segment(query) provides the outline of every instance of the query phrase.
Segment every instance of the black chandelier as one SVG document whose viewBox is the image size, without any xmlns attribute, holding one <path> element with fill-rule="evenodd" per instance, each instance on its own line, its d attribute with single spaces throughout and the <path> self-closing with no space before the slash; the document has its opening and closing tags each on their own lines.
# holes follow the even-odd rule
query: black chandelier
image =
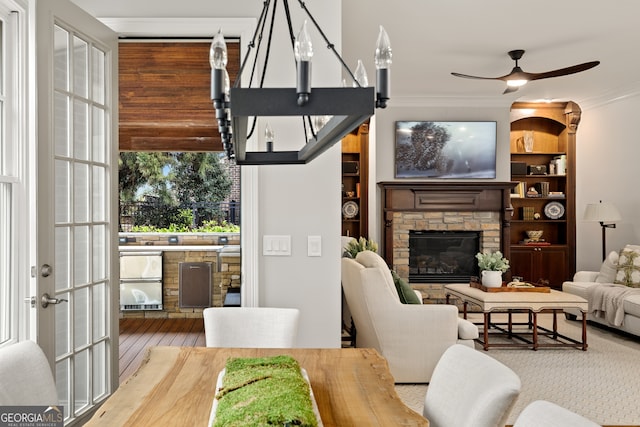
<svg viewBox="0 0 640 427">
<path fill-rule="evenodd" d="M 238 165 L 301 164 L 309 162 L 325 151 L 373 115 L 375 108 L 385 108 L 389 99 L 390 85 L 389 67 L 392 61 L 392 53 L 387 33 L 381 26 L 375 53 L 377 91 L 366 84 L 366 75 L 360 63 L 354 75 L 323 32 L 303 1 L 298 0 L 301 7 L 353 81 L 352 87 L 311 88 L 311 60 L 313 49 L 305 20 L 297 37 L 293 33 L 288 0 L 282 0 L 297 69 L 296 88 L 263 88 L 264 76 L 269 58 L 269 54 L 277 5 L 277 1 L 266 0 L 258 21 L 257 26 L 233 86 L 232 87 L 226 70 L 227 52 L 223 35 L 219 31 L 213 39 L 210 51 L 211 74 L 211 94 L 223 146 L 228 158 L 234 158 Z M 247 151 L 246 144 L 255 129 L 257 118 L 266 116 L 301 116 L 306 141 L 300 151 L 273 151 L 274 137 L 272 129 L 267 125 L 265 151 Z M 249 81 L 253 82 L 259 53 L 269 14 L 270 20 L 262 78 L 258 87 L 240 88 L 242 75 L 252 56 L 251 75 Z M 249 128 L 250 117 L 253 122 Z"/>
</svg>

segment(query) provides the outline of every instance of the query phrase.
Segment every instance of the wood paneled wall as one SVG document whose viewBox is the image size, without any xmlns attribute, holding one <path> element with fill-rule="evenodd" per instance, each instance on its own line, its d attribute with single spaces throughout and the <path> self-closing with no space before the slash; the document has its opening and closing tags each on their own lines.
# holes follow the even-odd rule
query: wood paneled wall
<svg viewBox="0 0 640 427">
<path fill-rule="evenodd" d="M 121 42 L 119 46 L 119 145 L 121 151 L 223 151 L 210 95 L 211 70 L 209 62 L 210 42 L 168 41 Z M 238 41 L 228 41 L 228 70 L 232 84 L 238 72 L 240 62 Z"/>
</svg>

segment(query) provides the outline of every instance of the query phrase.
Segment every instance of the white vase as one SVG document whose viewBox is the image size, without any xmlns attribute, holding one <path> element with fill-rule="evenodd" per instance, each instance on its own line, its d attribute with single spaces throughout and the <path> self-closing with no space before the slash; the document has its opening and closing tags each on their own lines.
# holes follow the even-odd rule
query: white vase
<svg viewBox="0 0 640 427">
<path fill-rule="evenodd" d="M 481 272 L 481 277 L 482 285 L 488 288 L 491 287 L 502 287 L 502 272 L 498 271 L 491 271 L 485 270 Z"/>
</svg>

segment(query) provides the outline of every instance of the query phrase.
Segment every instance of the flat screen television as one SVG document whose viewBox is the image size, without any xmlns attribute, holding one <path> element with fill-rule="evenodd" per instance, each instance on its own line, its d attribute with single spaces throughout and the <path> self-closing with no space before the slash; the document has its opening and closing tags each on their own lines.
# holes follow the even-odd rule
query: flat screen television
<svg viewBox="0 0 640 427">
<path fill-rule="evenodd" d="M 397 121 L 395 131 L 395 178 L 427 178 L 492 179 L 496 177 L 496 169 L 497 123 L 493 121 Z"/>
</svg>

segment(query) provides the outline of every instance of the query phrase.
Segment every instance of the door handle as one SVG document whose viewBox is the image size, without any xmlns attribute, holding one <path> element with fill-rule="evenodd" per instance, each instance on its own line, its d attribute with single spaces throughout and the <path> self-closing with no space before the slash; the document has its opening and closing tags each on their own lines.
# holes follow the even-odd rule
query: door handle
<svg viewBox="0 0 640 427">
<path fill-rule="evenodd" d="M 68 300 L 67 299 L 55 298 L 50 297 L 49 293 L 44 293 L 41 298 L 41 304 L 43 308 L 47 308 L 49 304 L 59 304 L 63 302 L 68 302 Z"/>
</svg>

